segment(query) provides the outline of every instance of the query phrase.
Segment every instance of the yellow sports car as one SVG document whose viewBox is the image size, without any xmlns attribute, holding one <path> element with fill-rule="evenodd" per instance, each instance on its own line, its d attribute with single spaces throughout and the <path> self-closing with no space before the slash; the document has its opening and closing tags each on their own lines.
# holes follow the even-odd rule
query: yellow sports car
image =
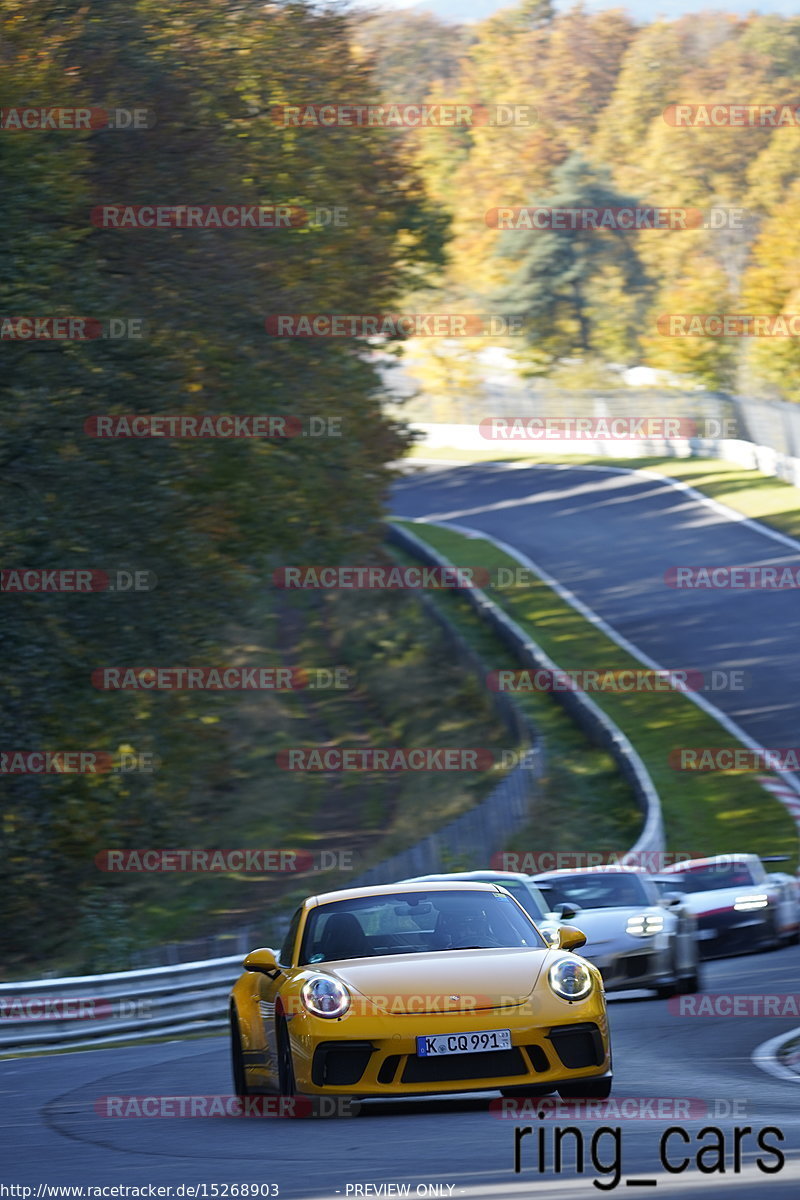
<svg viewBox="0 0 800 1200">
<path fill-rule="evenodd" d="M 332 1095 L 369 1098 L 499 1089 L 505 1094 L 543 1095 L 556 1091 L 564 1098 L 609 1096 L 612 1076 L 607 1018 L 601 973 L 571 951 L 585 943 L 584 935 L 569 925 L 559 928 L 560 946 L 549 947 L 524 909 L 499 885 L 469 882 L 431 882 L 344 890 L 307 898 L 294 915 L 281 950 L 257 949 L 249 954 L 231 994 L 230 1011 L 234 1087 L 237 1094 Z"/>
</svg>

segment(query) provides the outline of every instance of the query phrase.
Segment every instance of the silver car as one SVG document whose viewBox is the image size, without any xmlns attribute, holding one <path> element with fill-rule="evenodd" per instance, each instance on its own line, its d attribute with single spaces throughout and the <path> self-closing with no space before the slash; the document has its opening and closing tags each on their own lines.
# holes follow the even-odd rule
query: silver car
<svg viewBox="0 0 800 1200">
<path fill-rule="evenodd" d="M 547 899 L 550 920 L 576 925 L 586 936 L 587 941 L 580 954 L 600 969 L 607 991 L 641 988 L 653 989 L 660 998 L 700 991 L 699 954 L 696 918 L 677 891 L 660 895 L 654 881 L 640 868 L 601 867 L 549 872 L 532 878 Z"/>
</svg>

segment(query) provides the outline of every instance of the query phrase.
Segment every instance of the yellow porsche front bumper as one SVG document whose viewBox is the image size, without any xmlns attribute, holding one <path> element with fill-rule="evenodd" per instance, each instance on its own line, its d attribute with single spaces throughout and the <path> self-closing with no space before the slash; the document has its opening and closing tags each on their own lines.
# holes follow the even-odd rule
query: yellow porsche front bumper
<svg viewBox="0 0 800 1200">
<path fill-rule="evenodd" d="M 569 1003 L 555 999 L 545 1007 L 537 1003 L 535 1020 L 529 1004 L 448 1014 L 432 1013 L 402 1016 L 364 1015 L 332 1021 L 299 1012 L 288 1023 L 297 1089 L 302 1094 L 384 1096 L 546 1085 L 604 1076 L 611 1070 L 607 1017 L 601 996 L 596 992 L 585 1001 Z M 510 1030 L 512 1048 L 422 1056 L 417 1053 L 417 1038 L 500 1030 Z"/>
</svg>

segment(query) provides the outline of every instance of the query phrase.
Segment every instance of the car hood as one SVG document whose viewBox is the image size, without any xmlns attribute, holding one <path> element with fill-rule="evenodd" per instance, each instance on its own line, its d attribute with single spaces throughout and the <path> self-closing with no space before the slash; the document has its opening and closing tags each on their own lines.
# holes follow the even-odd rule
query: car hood
<svg viewBox="0 0 800 1200">
<path fill-rule="evenodd" d="M 684 893 L 683 902 L 686 909 L 697 916 L 709 915 L 714 913 L 732 910 L 737 899 L 751 895 L 770 895 L 769 886 L 745 885 L 739 887 L 713 890 L 693 893 Z"/>
<path fill-rule="evenodd" d="M 320 968 L 331 974 L 384 1011 L 401 1015 L 435 1012 L 448 1013 L 522 1005 L 529 996 L 551 951 L 544 948 L 492 948 L 383 956 L 380 960 L 360 959 L 337 963 L 320 964 Z"/>
</svg>

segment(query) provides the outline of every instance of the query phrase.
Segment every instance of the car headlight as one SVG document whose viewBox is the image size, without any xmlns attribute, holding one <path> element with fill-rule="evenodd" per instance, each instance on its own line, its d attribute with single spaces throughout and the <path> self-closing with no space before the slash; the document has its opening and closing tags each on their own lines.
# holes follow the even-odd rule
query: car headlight
<svg viewBox="0 0 800 1200">
<path fill-rule="evenodd" d="M 350 995 L 345 986 L 333 979 L 323 976 L 318 976 L 306 982 L 301 989 L 301 998 L 306 1009 L 315 1016 L 327 1018 L 338 1018 L 348 1011 L 350 1004 Z"/>
<path fill-rule="evenodd" d="M 769 902 L 769 897 L 764 894 L 753 894 L 744 896 L 737 897 L 734 903 L 734 909 L 737 911 L 754 911 L 768 906 Z"/>
<path fill-rule="evenodd" d="M 658 914 L 643 914 L 630 917 L 627 922 L 626 931 L 630 936 L 645 937 L 653 936 L 663 931 L 664 925 L 664 918 Z"/>
<path fill-rule="evenodd" d="M 564 958 L 552 965 L 548 972 L 548 981 L 551 988 L 560 998 L 571 1001 L 585 998 L 591 991 L 593 984 L 593 977 L 588 967 L 578 959 L 572 958 Z"/>
</svg>

